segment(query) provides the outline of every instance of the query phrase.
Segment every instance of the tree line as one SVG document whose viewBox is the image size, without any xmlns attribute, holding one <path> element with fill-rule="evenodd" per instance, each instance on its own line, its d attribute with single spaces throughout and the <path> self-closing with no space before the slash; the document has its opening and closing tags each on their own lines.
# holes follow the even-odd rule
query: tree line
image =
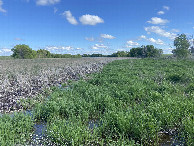
<svg viewBox="0 0 194 146">
<path fill-rule="evenodd" d="M 162 52 L 162 49 L 157 49 L 152 45 L 142 46 L 137 48 L 133 48 L 129 51 L 119 51 L 110 55 L 96 54 L 85 54 L 81 55 L 79 54 L 75 55 L 67 54 L 54 54 L 49 52 L 48 50 L 42 49 L 36 51 L 31 49 L 28 45 L 23 44 L 21 45 L 17 45 L 12 49 L 13 53 L 11 56 L 18 59 L 25 59 L 42 58 L 72 58 L 89 57 L 139 57 L 143 58 L 150 57 L 157 57 L 161 56 Z"/>
<path fill-rule="evenodd" d="M 133 48 L 129 50 L 131 51 L 119 51 L 110 55 L 96 54 L 85 54 L 81 55 L 79 54 L 75 55 L 67 54 L 58 54 L 50 53 L 48 50 L 42 49 L 36 51 L 31 49 L 28 45 L 23 44 L 21 45 L 17 45 L 12 49 L 13 53 L 11 56 L 15 58 L 22 59 L 44 58 L 71 58 L 90 57 L 136 57 L 140 58 L 155 57 L 160 57 L 163 53 L 163 51 L 164 50 L 155 48 L 153 45 L 149 45 Z M 192 48 L 194 51 L 194 49 L 192 46 L 189 50 L 190 44 L 189 40 L 185 34 L 180 34 L 182 35 L 178 35 L 174 40 L 174 46 L 176 47 L 172 52 L 174 56 L 174 57 L 181 58 L 187 58 L 192 52 Z"/>
<path fill-rule="evenodd" d="M 23 44 L 21 45 L 16 45 L 12 50 L 13 54 L 10 56 L 17 59 L 27 59 L 42 58 L 78 58 L 83 57 L 79 54 L 75 55 L 67 54 L 58 54 L 50 53 L 50 51 L 44 49 L 40 49 L 36 51 L 31 49 L 28 45 Z"/>
</svg>

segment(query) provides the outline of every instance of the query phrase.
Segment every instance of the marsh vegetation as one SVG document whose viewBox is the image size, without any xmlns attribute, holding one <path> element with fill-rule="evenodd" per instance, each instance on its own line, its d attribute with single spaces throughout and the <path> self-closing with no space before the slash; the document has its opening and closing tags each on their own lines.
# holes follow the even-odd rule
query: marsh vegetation
<svg viewBox="0 0 194 146">
<path fill-rule="evenodd" d="M 23 60 L 19 59 L 9 60 L 0 60 L 0 85 L 1 83 L 0 92 L 0 112 L 5 112 L 16 111 L 28 108 L 31 108 L 27 105 L 31 105 L 34 102 L 38 102 L 42 99 L 42 95 L 48 95 L 49 91 L 50 91 L 50 87 L 55 86 L 61 86 L 61 84 L 66 84 L 70 80 L 77 80 L 82 78 L 86 78 L 88 74 L 96 72 L 101 70 L 104 65 L 114 60 L 121 59 L 123 58 L 79 58 L 81 59 L 74 58 L 70 59 L 29 59 Z M 25 100 L 27 101 L 25 105 L 21 103 Z"/>
<path fill-rule="evenodd" d="M 34 130 L 33 123 L 42 122 L 46 124 L 45 134 L 48 141 L 53 145 L 158 145 L 165 143 L 164 139 L 170 139 L 171 144 L 193 145 L 194 128 L 194 83 L 194 64 L 193 60 L 177 60 L 155 59 L 138 59 L 130 60 L 128 59 L 115 61 L 106 65 L 101 72 L 92 74 L 89 79 L 69 83 L 67 89 L 65 86 L 60 88 L 52 88 L 52 91 L 48 99 L 34 105 L 32 116 L 25 116 L 25 114 L 20 114 L 11 118 L 5 114 L 0 120 L 0 139 L 1 145 L 9 145 L 30 143 Z"/>
</svg>

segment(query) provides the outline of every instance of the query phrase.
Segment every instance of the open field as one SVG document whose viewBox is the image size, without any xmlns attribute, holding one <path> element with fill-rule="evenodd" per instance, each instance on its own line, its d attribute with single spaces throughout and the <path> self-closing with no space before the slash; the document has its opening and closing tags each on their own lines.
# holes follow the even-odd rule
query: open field
<svg viewBox="0 0 194 146">
<path fill-rule="evenodd" d="M 102 69 L 103 65 L 115 60 L 124 58 L 83 58 L 79 59 L 73 58 L 71 59 L 27 59 L 23 60 L 19 59 L 11 60 L 0 60 L 0 85 L 1 83 L 0 92 L 0 112 L 5 112 L 16 111 L 24 108 L 28 108 L 28 107 L 20 105 L 21 99 L 27 99 L 29 96 L 29 102 L 31 102 L 31 99 L 39 94 L 44 94 L 45 89 L 50 89 L 51 86 L 61 86 L 62 83 L 66 83 L 70 80 L 77 80 L 86 77 L 88 74 L 96 72 Z"/>
<path fill-rule="evenodd" d="M 33 116 L 17 114 L 12 118 L 5 115 L 0 119 L 0 145 L 24 144 L 29 142 L 34 132 L 33 124 L 43 122 L 46 127 L 45 134 L 46 141 L 53 145 L 160 145 L 164 144 L 185 145 L 193 145 L 194 131 L 194 61 L 190 60 L 184 60 L 180 61 L 160 59 L 139 59 L 135 60 L 121 60 L 115 61 L 105 66 L 101 73 L 94 73 L 89 80 L 82 80 L 70 83 L 68 87 L 54 88 L 48 99 L 41 103 L 36 103 L 32 113 Z"/>
</svg>

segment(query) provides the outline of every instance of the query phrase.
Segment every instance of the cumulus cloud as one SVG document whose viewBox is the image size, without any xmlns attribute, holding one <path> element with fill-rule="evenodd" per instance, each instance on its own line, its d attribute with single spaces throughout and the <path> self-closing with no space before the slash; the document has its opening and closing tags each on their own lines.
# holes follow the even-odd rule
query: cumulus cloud
<svg viewBox="0 0 194 146">
<path fill-rule="evenodd" d="M 54 13 L 55 15 L 58 10 L 55 6 L 54 8 Z"/>
<path fill-rule="evenodd" d="M 170 10 L 170 7 L 168 6 L 163 6 L 163 9 L 168 10 Z"/>
<path fill-rule="evenodd" d="M 11 55 L 12 52 L 11 49 L 6 48 L 2 48 L 1 50 L 0 48 L 0 54 L 4 56 L 7 56 Z"/>
<path fill-rule="evenodd" d="M 166 49 L 162 49 L 164 53 L 165 54 L 172 54 L 172 52 L 173 48 L 164 48 Z"/>
<path fill-rule="evenodd" d="M 169 22 L 168 20 L 159 18 L 157 17 L 153 17 L 152 16 L 151 21 L 146 21 L 149 23 L 154 24 L 158 24 L 163 25 Z"/>
<path fill-rule="evenodd" d="M 166 13 L 163 11 L 158 11 L 157 13 L 158 15 L 162 15 Z"/>
<path fill-rule="evenodd" d="M 12 52 L 11 49 L 4 48 L 0 51 L 5 52 Z"/>
<path fill-rule="evenodd" d="M 107 39 L 115 39 L 115 37 L 111 35 L 107 34 L 101 34 L 101 37 Z"/>
<path fill-rule="evenodd" d="M 132 48 L 134 46 L 126 45 L 125 44 L 124 48 Z"/>
<path fill-rule="evenodd" d="M 164 45 L 164 42 L 162 40 L 158 39 L 156 40 L 152 38 L 149 38 L 148 40 L 153 43 L 160 45 Z"/>
<path fill-rule="evenodd" d="M 141 39 L 146 39 L 146 36 L 145 35 L 141 35 L 140 38 Z"/>
<path fill-rule="evenodd" d="M 158 34 L 158 35 L 172 39 L 173 39 L 177 36 L 176 35 L 175 33 L 171 33 L 164 30 L 158 26 L 153 26 L 149 27 L 146 27 L 144 28 L 145 30 L 148 34 L 153 33 Z"/>
<path fill-rule="evenodd" d="M 95 49 L 102 49 L 100 48 L 108 49 L 108 46 L 107 46 L 103 44 L 96 44 L 90 48 Z"/>
<path fill-rule="evenodd" d="M 79 18 L 80 22 L 84 25 L 95 25 L 99 23 L 104 23 L 104 20 L 98 16 L 86 14 L 87 15 L 83 15 Z"/>
<path fill-rule="evenodd" d="M 141 35 L 139 38 L 140 40 L 143 39 L 152 43 L 154 43 L 160 45 L 164 45 L 164 42 L 160 39 L 155 40 L 154 38 L 148 38 L 144 35 Z"/>
<path fill-rule="evenodd" d="M 140 44 L 136 42 L 131 41 L 133 40 L 128 40 L 130 41 L 127 41 L 127 45 L 134 46 L 138 46 Z"/>
<path fill-rule="evenodd" d="M 39 5 L 44 6 L 48 5 L 52 5 L 60 2 L 60 0 L 36 0 L 36 4 Z"/>
<path fill-rule="evenodd" d="M 175 32 L 179 32 L 181 31 L 177 29 L 173 29 L 170 31 Z"/>
<path fill-rule="evenodd" d="M 6 10 L 2 8 L 3 2 L 4 1 L 0 0 L 0 12 L 6 13 L 7 11 Z"/>
<path fill-rule="evenodd" d="M 93 42 L 94 41 L 96 40 L 92 37 L 85 37 L 85 40 Z"/>
<path fill-rule="evenodd" d="M 125 48 L 131 48 L 135 46 L 138 46 L 140 44 L 131 40 L 130 40 L 128 41 L 127 41 L 125 46 L 122 47 Z"/>
<path fill-rule="evenodd" d="M 73 17 L 70 11 L 64 11 L 62 14 L 62 16 L 65 16 L 68 22 L 74 25 L 77 25 L 78 23 L 74 16 Z"/>
<path fill-rule="evenodd" d="M 49 51 L 54 53 L 58 52 L 62 53 L 61 52 L 67 51 L 74 50 L 74 48 L 70 46 L 48 46 L 44 48 Z"/>
</svg>

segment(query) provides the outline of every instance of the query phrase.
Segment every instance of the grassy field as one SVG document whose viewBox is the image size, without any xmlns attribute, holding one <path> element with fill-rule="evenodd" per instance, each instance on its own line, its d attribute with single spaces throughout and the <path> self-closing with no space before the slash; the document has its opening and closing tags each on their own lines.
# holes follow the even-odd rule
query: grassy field
<svg viewBox="0 0 194 146">
<path fill-rule="evenodd" d="M 178 143 L 186 145 L 193 145 L 194 131 L 194 61 L 190 60 L 183 60 L 179 61 L 175 60 L 155 59 L 138 59 L 136 60 L 121 60 L 110 63 L 103 68 L 102 72 L 93 74 L 89 80 L 82 80 L 70 83 L 68 86 L 60 88 L 53 88 L 52 94 L 42 103 L 37 103 L 33 110 L 33 116 L 26 116 L 22 114 L 16 115 L 12 118 L 5 115 L 0 119 L 0 145 L 26 144 L 33 132 L 33 124 L 39 122 L 46 122 L 46 133 L 47 137 L 52 144 L 61 145 L 159 145 L 164 142 L 163 137 L 170 136 Z"/>
</svg>

